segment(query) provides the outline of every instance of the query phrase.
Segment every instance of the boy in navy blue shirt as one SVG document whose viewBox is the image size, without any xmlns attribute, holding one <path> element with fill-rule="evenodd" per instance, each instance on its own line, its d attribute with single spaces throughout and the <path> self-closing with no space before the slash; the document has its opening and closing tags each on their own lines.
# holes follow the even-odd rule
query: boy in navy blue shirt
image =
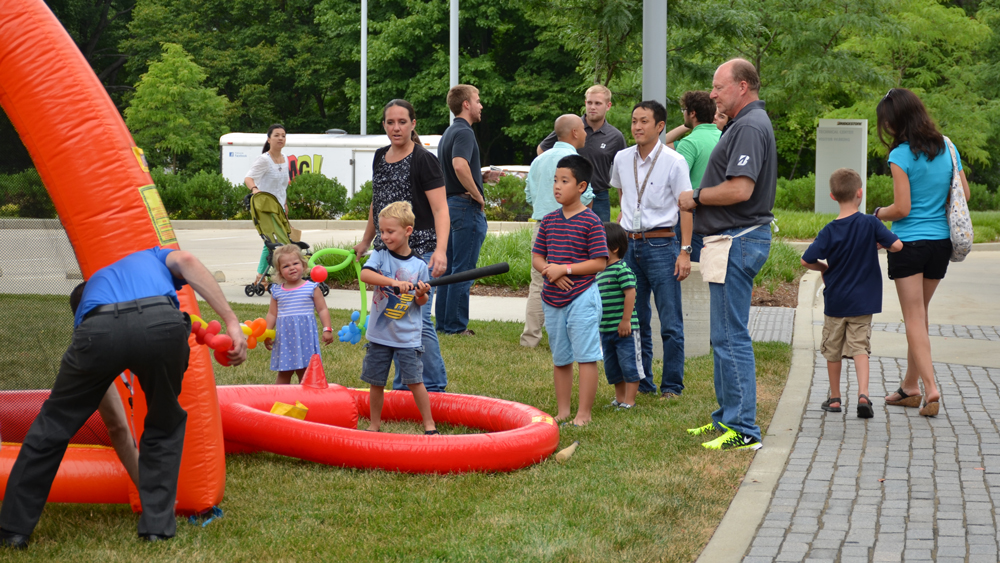
<svg viewBox="0 0 1000 563">
<path fill-rule="evenodd" d="M 859 213 L 858 208 L 863 196 L 861 179 L 858 173 L 850 169 L 842 168 L 835 171 L 830 177 L 831 197 L 839 203 L 840 212 L 837 218 L 822 229 L 802 257 L 802 266 L 822 273 L 824 282 L 825 315 L 821 347 L 821 352 L 827 360 L 830 383 L 830 397 L 822 405 L 823 410 L 830 412 L 841 412 L 840 381 L 842 358 L 854 358 L 859 388 L 857 412 L 858 418 L 872 418 L 874 413 L 868 394 L 870 340 L 872 315 L 881 312 L 882 294 L 882 279 L 877 252 L 878 248 L 885 248 L 892 253 L 902 249 L 903 243 L 874 216 Z"/>
</svg>

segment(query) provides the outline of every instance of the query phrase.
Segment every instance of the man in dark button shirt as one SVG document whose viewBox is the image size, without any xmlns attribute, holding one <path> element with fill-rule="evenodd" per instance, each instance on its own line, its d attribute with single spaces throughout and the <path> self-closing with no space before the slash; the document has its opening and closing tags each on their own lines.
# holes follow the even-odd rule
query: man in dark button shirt
<svg viewBox="0 0 1000 563">
<path fill-rule="evenodd" d="M 447 128 L 439 142 L 438 156 L 444 177 L 451 227 L 447 250 L 447 269 L 444 275 L 459 273 L 476 267 L 487 230 L 487 224 L 484 209 L 484 191 L 479 148 L 471 125 L 480 121 L 483 106 L 480 100 L 478 88 L 460 83 L 448 91 L 447 103 L 455 118 L 453 124 Z M 464 282 L 438 287 L 435 308 L 436 331 L 451 334 L 474 335 L 468 328 L 469 314 L 469 293 L 473 282 Z M 486 182 L 495 182 L 499 173 L 490 172 L 486 178 Z"/>
<path fill-rule="evenodd" d="M 611 170 L 615 155 L 627 147 L 623 134 L 604 119 L 611 106 L 611 91 L 603 85 L 593 85 L 585 93 L 586 112 L 584 116 L 584 123 L 587 136 L 584 148 L 579 150 L 579 154 L 584 156 L 594 167 L 591 184 L 594 194 L 592 209 L 604 223 L 610 221 L 610 203 L 609 194 Z M 554 130 L 538 146 L 536 150 L 539 155 L 553 147 L 557 140 Z"/>
<path fill-rule="evenodd" d="M 776 192 L 776 147 L 772 126 L 759 96 L 760 80 L 756 68 L 744 59 L 733 59 L 720 66 L 714 75 L 711 95 L 720 111 L 730 118 L 719 142 L 713 150 L 699 189 L 680 194 L 679 207 L 686 211 L 694 210 L 694 231 L 706 237 L 701 255 L 702 273 L 707 276 L 711 263 L 725 268 L 719 283 L 710 283 L 710 328 L 714 359 L 714 382 L 719 408 L 712 415 L 712 423 L 688 431 L 694 435 L 722 433 L 719 437 L 703 444 L 706 448 L 718 450 L 757 449 L 761 448 L 761 432 L 756 423 L 756 395 L 755 360 L 748 325 L 753 279 L 769 256 L 771 236 L 769 225 Z"/>
</svg>

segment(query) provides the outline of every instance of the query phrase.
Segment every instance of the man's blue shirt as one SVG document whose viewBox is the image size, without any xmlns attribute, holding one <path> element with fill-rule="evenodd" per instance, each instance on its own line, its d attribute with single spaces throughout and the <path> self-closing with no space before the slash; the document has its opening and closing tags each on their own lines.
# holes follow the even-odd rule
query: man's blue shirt
<svg viewBox="0 0 1000 563">
<path fill-rule="evenodd" d="M 99 306 L 155 296 L 169 296 L 179 308 L 176 291 L 185 285 L 187 281 L 175 277 L 166 265 L 166 257 L 174 250 L 156 247 L 131 254 L 95 272 L 87 282 L 75 315 L 74 326 L 78 326 L 88 312 Z"/>
</svg>

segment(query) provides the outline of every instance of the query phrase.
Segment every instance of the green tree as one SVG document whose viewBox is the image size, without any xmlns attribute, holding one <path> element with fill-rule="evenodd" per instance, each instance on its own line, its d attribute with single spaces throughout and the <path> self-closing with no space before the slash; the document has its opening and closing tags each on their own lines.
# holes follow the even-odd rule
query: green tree
<svg viewBox="0 0 1000 563">
<path fill-rule="evenodd" d="M 225 124 L 228 105 L 226 98 L 215 93 L 214 89 L 203 86 L 206 74 L 178 44 L 165 43 L 160 61 L 150 64 L 148 72 L 141 77 L 130 105 L 125 112 L 126 122 L 139 146 L 144 149 L 151 164 L 189 172 L 214 169 L 218 161 L 218 137 L 229 131 Z"/>
<path fill-rule="evenodd" d="M 205 84 L 216 89 L 231 101 L 234 109 L 228 124 L 236 131 L 265 131 L 271 123 L 281 122 L 292 132 L 320 133 L 330 128 L 346 126 L 346 104 L 342 92 L 345 82 L 358 74 L 356 59 L 359 23 L 355 19 L 353 32 L 348 28 L 326 38 L 315 24 L 317 0 L 242 0 L 238 2 L 205 2 L 198 0 L 137 0 L 130 27 L 131 37 L 122 43 L 122 49 L 133 55 L 127 66 L 134 73 L 144 72 L 147 62 L 158 57 L 161 41 L 180 44 L 207 73 Z M 344 1 L 338 8 L 357 14 L 357 2 Z"/>
</svg>

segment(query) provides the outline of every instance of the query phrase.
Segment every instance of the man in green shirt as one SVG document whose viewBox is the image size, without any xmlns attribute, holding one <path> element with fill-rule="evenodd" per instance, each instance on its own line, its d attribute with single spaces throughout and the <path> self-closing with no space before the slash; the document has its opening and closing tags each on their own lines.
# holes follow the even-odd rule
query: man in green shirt
<svg viewBox="0 0 1000 563">
<path fill-rule="evenodd" d="M 699 187 L 707 166 L 710 154 L 721 137 L 721 132 L 713 122 L 716 112 L 716 105 L 707 92 L 697 91 L 688 91 L 682 96 L 680 102 L 684 123 L 666 134 L 665 139 L 667 146 L 674 149 L 684 157 L 689 167 L 691 185 L 695 188 Z"/>
</svg>

